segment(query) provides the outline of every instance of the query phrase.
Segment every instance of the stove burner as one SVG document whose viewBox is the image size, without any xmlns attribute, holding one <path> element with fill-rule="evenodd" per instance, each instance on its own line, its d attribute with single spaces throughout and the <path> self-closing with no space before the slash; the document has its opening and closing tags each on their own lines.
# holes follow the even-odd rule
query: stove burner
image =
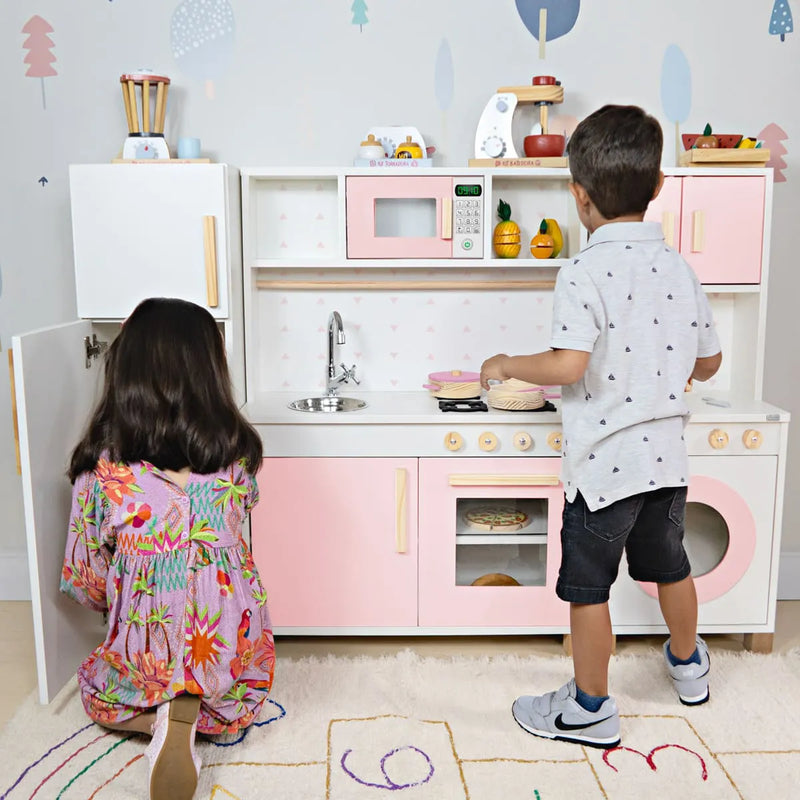
<svg viewBox="0 0 800 800">
<path fill-rule="evenodd" d="M 438 405 L 440 410 L 444 412 L 450 411 L 463 412 L 481 411 L 488 412 L 488 407 L 486 403 L 478 399 L 469 399 L 465 400 L 440 400 Z"/>
</svg>

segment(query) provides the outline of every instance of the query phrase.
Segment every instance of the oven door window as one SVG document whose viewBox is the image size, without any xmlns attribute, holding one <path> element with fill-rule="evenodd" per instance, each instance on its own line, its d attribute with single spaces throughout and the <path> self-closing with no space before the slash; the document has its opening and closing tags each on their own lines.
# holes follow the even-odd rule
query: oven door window
<svg viewBox="0 0 800 800">
<path fill-rule="evenodd" d="M 455 586 L 544 586 L 546 582 L 548 502 L 546 498 L 525 499 L 459 498 L 456 502 L 456 531 Z"/>
</svg>

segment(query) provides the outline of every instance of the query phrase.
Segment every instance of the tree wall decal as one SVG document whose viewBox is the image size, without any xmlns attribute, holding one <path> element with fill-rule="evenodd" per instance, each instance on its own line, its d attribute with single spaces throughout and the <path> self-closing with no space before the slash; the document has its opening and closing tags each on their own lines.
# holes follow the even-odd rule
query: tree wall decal
<svg viewBox="0 0 800 800">
<path fill-rule="evenodd" d="M 769 34 L 774 35 L 779 35 L 781 42 L 785 41 L 785 34 L 793 32 L 793 20 L 790 6 L 788 0 L 775 0 L 772 10 L 769 26 Z"/>
<path fill-rule="evenodd" d="M 222 76 L 228 68 L 234 53 L 235 22 L 232 8 L 227 0 L 185 0 L 175 8 L 170 25 L 170 40 L 175 60 L 182 70 L 196 80 L 203 81 L 207 98 L 213 101 L 215 94 L 214 81 Z"/>
<path fill-rule="evenodd" d="M 53 32 L 52 26 L 40 16 L 35 15 L 28 20 L 21 32 L 27 35 L 22 47 L 28 51 L 24 59 L 24 63 L 29 65 L 26 76 L 31 77 L 37 77 L 41 79 L 41 85 L 43 108 L 46 109 L 46 99 L 44 78 L 57 75 L 56 71 L 51 65 L 56 62 L 56 58 L 50 51 L 55 45 L 49 34 Z"/>
<path fill-rule="evenodd" d="M 679 162 L 681 142 L 680 131 L 680 123 L 688 119 L 691 106 L 691 72 L 688 61 L 680 48 L 675 44 L 667 46 L 662 63 L 661 82 L 661 98 L 664 111 L 669 120 L 675 124 L 675 150 L 676 166 Z"/>
<path fill-rule="evenodd" d="M 363 25 L 367 24 L 369 21 L 366 14 L 368 8 L 365 0 L 354 0 L 351 7 L 351 11 L 353 12 L 352 24 L 359 25 L 360 32 L 363 32 Z"/>
<path fill-rule="evenodd" d="M 787 139 L 787 134 L 780 126 L 775 123 L 771 123 L 760 131 L 757 138 L 763 140 L 770 152 L 770 158 L 766 166 L 774 168 L 774 180 L 776 183 L 781 182 L 788 180 L 782 171 L 787 165 L 782 156 L 787 153 L 787 149 L 783 146 L 782 142 Z"/>
</svg>

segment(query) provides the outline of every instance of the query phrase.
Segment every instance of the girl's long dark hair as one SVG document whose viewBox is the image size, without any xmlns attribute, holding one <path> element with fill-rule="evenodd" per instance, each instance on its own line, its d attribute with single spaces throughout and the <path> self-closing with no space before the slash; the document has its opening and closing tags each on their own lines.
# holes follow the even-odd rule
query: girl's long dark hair
<svg viewBox="0 0 800 800">
<path fill-rule="evenodd" d="M 126 321 L 106 353 L 104 389 L 84 434 L 72 453 L 68 474 L 72 482 L 83 472 L 94 468 L 101 454 L 106 453 L 111 460 L 124 462 L 147 461 L 162 469 L 178 470 L 188 466 L 194 472 L 207 474 L 225 468 L 240 459 L 245 459 L 246 470 L 254 475 L 260 466 L 263 453 L 260 437 L 239 411 L 233 397 L 222 337 L 211 314 L 193 303 L 172 298 L 151 298 L 141 302 Z"/>
</svg>

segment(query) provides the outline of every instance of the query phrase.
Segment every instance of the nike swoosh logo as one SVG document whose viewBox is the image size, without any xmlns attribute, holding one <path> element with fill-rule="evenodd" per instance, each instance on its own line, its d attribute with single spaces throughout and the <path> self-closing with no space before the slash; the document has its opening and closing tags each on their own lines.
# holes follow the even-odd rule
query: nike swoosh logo
<svg viewBox="0 0 800 800">
<path fill-rule="evenodd" d="M 554 721 L 554 725 L 558 730 L 565 731 L 571 731 L 583 729 L 590 726 L 610 719 L 613 715 L 610 715 L 602 719 L 589 722 L 585 722 L 577 724 L 572 724 L 563 722 L 563 715 L 559 714 Z"/>
</svg>

